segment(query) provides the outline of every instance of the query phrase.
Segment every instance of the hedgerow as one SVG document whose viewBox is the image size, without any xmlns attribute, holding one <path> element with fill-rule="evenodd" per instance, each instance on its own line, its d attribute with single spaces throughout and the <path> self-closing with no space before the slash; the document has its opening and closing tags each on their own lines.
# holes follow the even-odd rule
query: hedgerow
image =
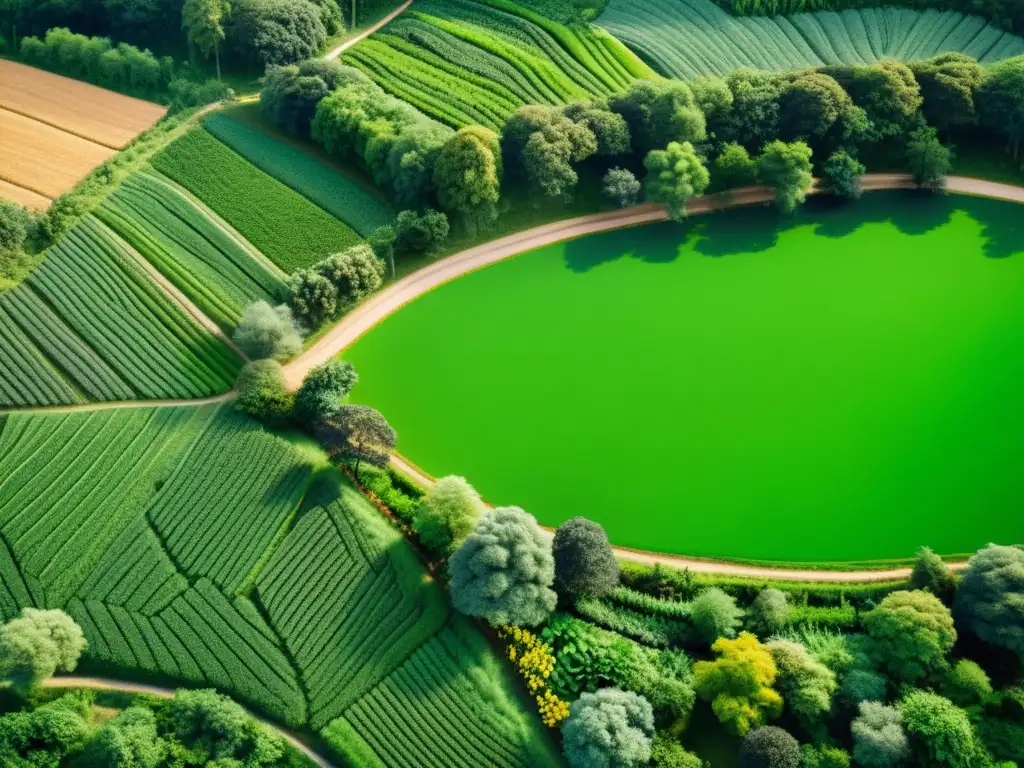
<svg viewBox="0 0 1024 768">
<path fill-rule="evenodd" d="M 344 223 L 231 150 L 201 127 L 197 127 L 153 157 L 152 164 L 156 169 L 193 193 L 246 238 L 254 246 L 287 273 L 309 266 L 328 255 L 339 252 L 362 241 L 359 235 Z"/>
<path fill-rule="evenodd" d="M 203 125 L 214 136 L 254 165 L 318 205 L 365 237 L 378 227 L 389 223 L 394 216 L 388 206 L 379 198 L 359 184 L 311 156 L 255 129 L 222 115 L 215 114 L 205 120 Z"/>
</svg>

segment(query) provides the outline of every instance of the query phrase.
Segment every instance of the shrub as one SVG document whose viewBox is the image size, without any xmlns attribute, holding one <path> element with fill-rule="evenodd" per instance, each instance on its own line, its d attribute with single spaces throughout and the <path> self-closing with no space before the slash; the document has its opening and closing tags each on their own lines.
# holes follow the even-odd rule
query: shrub
<svg viewBox="0 0 1024 768">
<path fill-rule="evenodd" d="M 769 650 L 778 672 L 776 687 L 785 701 L 788 708 L 808 731 L 813 731 L 814 727 L 831 709 L 833 695 L 837 688 L 836 676 L 828 667 L 812 658 L 803 645 L 789 640 L 779 639 L 768 643 L 765 647 Z"/>
<path fill-rule="evenodd" d="M 329 280 L 336 290 L 338 300 L 342 306 L 349 306 L 379 289 L 383 283 L 384 273 L 384 263 L 378 258 L 370 245 L 363 243 L 351 247 L 340 253 L 332 255 L 313 266 L 317 273 Z"/>
<path fill-rule="evenodd" d="M 840 150 L 830 155 L 822 170 L 822 179 L 824 187 L 832 194 L 838 197 L 848 199 L 857 199 L 862 195 L 861 178 L 866 171 L 865 166 L 847 152 Z"/>
<path fill-rule="evenodd" d="M 945 664 L 945 656 L 952 648 L 957 636 L 949 610 L 932 594 L 919 591 L 900 591 L 887 596 L 879 606 L 862 617 L 862 622 L 871 640 L 871 655 L 897 680 L 912 683 Z"/>
<path fill-rule="evenodd" d="M 615 766 L 619 768 L 629 768 L 646 764 L 651 759 L 651 741 L 654 734 L 654 719 L 650 704 L 641 696 L 613 688 L 608 688 L 592 693 L 585 693 L 571 705 L 569 717 L 562 728 L 564 754 L 571 768 L 593 768 L 597 766 Z"/>
<path fill-rule="evenodd" d="M 940 142 L 934 128 L 927 126 L 910 133 L 906 149 L 908 168 L 918 186 L 933 189 L 942 189 L 945 185 L 945 178 L 952 168 L 953 152 Z"/>
<path fill-rule="evenodd" d="M 459 546 L 472 529 L 484 509 L 484 505 L 478 493 L 463 477 L 449 476 L 440 479 L 428 490 L 417 510 L 413 526 L 423 545 L 433 552 L 446 556 Z"/>
<path fill-rule="evenodd" d="M 953 768 L 972 768 L 982 763 L 983 750 L 977 740 L 974 729 L 965 712 L 944 697 L 927 691 L 916 690 L 904 697 L 898 705 L 915 760 L 920 765 L 949 766 Z"/>
<path fill-rule="evenodd" d="M 966 708 L 982 704 L 994 692 L 988 676 L 976 662 L 966 659 L 961 659 L 948 673 L 944 683 L 943 690 L 947 697 L 958 706 Z"/>
<path fill-rule="evenodd" d="M 801 749 L 801 768 L 850 768 L 851 762 L 849 753 L 842 749 L 835 747 L 823 745 L 803 745 Z"/>
<path fill-rule="evenodd" d="M 885 699 L 887 688 L 887 681 L 884 676 L 870 669 L 857 668 L 849 671 L 843 678 L 839 693 L 839 698 L 851 705 L 857 706 L 864 702 L 879 702 Z"/>
<path fill-rule="evenodd" d="M 710 176 L 701 157 L 697 155 L 692 144 L 671 142 L 665 150 L 652 150 L 647 156 L 644 163 L 648 173 L 645 182 L 646 196 L 651 202 L 663 203 L 667 206 L 669 217 L 674 220 L 680 220 L 686 215 L 686 203 L 692 198 L 703 193 L 710 182 Z"/>
<path fill-rule="evenodd" d="M 762 725 L 766 718 L 777 717 L 782 711 L 783 699 L 772 687 L 777 677 L 777 670 L 769 652 L 753 635 L 743 632 L 734 640 L 719 638 L 711 648 L 719 657 L 713 661 L 701 661 L 694 665 L 695 688 L 698 696 L 711 702 L 714 713 L 735 735 L 744 735 L 753 728 Z"/>
<path fill-rule="evenodd" d="M 459 214 L 471 230 L 476 230 L 477 226 L 489 223 L 497 217 L 497 206 L 500 190 L 500 148 L 496 134 L 481 126 L 468 126 L 461 129 L 447 140 L 441 149 L 434 167 L 433 180 L 441 207 L 452 213 Z"/>
<path fill-rule="evenodd" d="M 651 751 L 651 765 L 655 768 L 704 768 L 705 764 L 698 756 L 688 751 L 678 742 L 665 737 L 661 733 L 657 733 L 653 739 Z"/>
<path fill-rule="evenodd" d="M 59 671 L 70 672 L 74 670 L 81 654 L 87 646 L 83 632 L 70 616 L 59 610 L 41 610 L 33 608 L 24 608 L 20 617 L 13 619 L 0 627 L 0 676 L 9 681 L 14 689 L 21 693 L 30 693 L 43 681 Z"/>
<path fill-rule="evenodd" d="M 400 212 L 394 225 L 395 235 L 394 247 L 399 254 L 406 256 L 416 256 L 420 255 L 435 256 L 440 250 L 449 235 L 450 228 L 447 217 L 443 213 L 429 209 L 421 215 L 409 210 Z"/>
<path fill-rule="evenodd" d="M 88 743 L 80 762 L 76 762 L 76 768 L 155 768 L 162 763 L 166 746 L 163 740 L 158 737 L 156 719 L 152 710 L 136 706 L 124 710 L 106 724 Z"/>
<path fill-rule="evenodd" d="M 716 190 L 725 190 L 755 184 L 757 176 L 757 165 L 751 158 L 746 148 L 737 143 L 727 143 L 714 161 L 711 180 Z"/>
<path fill-rule="evenodd" d="M 59 765 L 63 758 L 79 750 L 88 738 L 89 730 L 82 713 L 74 708 L 64 706 L 66 697 L 28 712 L 13 712 L 0 717 L 0 760 L 4 766 L 32 768 L 48 768 Z"/>
<path fill-rule="evenodd" d="M 373 230 L 367 239 L 367 243 L 369 244 L 377 258 L 388 264 L 391 276 L 394 277 L 396 272 L 394 261 L 395 244 L 397 236 L 394 226 L 390 225 L 383 225 Z"/>
<path fill-rule="evenodd" d="M 619 208 L 623 208 L 636 204 L 642 190 L 642 185 L 630 170 L 619 168 L 612 168 L 603 176 L 602 189 L 604 197 L 611 201 Z"/>
<path fill-rule="evenodd" d="M 1024 655 L 1024 551 L 1016 547 L 989 545 L 971 558 L 961 581 L 954 606 L 957 621 L 984 641 Z"/>
<path fill-rule="evenodd" d="M 607 595 L 619 584 L 619 566 L 603 527 L 583 517 L 577 516 L 557 527 L 553 543 L 556 592 L 572 603 L 583 596 L 601 597 Z"/>
<path fill-rule="evenodd" d="M 772 588 L 765 588 L 758 595 L 750 607 L 748 615 L 748 623 L 752 631 L 763 636 L 769 636 L 781 630 L 787 624 L 787 619 L 792 611 L 787 595 L 780 590 Z"/>
<path fill-rule="evenodd" d="M 776 140 L 766 145 L 758 159 L 757 172 L 759 181 L 775 189 L 775 203 L 783 213 L 790 213 L 805 201 L 807 192 L 810 188 L 813 181 L 810 146 L 801 141 L 787 143 Z"/>
<path fill-rule="evenodd" d="M 162 727 L 180 741 L 190 746 L 190 760 L 202 764 L 208 760 L 225 760 L 225 766 L 244 759 L 246 767 L 257 768 L 276 765 L 286 754 L 283 740 L 250 717 L 240 705 L 213 690 L 178 690 L 161 711 L 159 720 Z"/>
<path fill-rule="evenodd" d="M 326 320 L 334 316 L 338 306 L 338 295 L 336 287 L 327 279 L 313 269 L 297 270 L 288 281 L 289 303 L 296 316 L 309 327 L 314 328 L 318 327 Z"/>
<path fill-rule="evenodd" d="M 302 350 L 302 337 L 294 322 L 290 309 L 284 305 L 273 307 L 261 300 L 247 305 L 232 338 L 242 351 L 252 360 L 285 360 Z"/>
<path fill-rule="evenodd" d="M 312 425 L 326 420 L 335 414 L 341 407 L 344 400 L 358 382 L 358 375 L 351 364 L 334 358 L 310 370 L 295 396 L 295 413 L 297 418 L 307 425 Z"/>
<path fill-rule="evenodd" d="M 909 754 L 908 740 L 904 731 L 902 715 L 897 708 L 886 706 L 879 702 L 862 702 L 859 706 L 859 715 L 851 724 L 854 747 L 853 754 L 855 762 L 868 768 L 889 768 L 901 763 Z"/>
<path fill-rule="evenodd" d="M 714 587 L 704 591 L 692 602 L 690 610 L 690 619 L 699 635 L 710 644 L 720 637 L 733 638 L 740 626 L 743 612 L 737 605 L 735 599 L 720 589 Z"/>
<path fill-rule="evenodd" d="M 762 726 L 745 735 L 740 748 L 739 763 L 740 768 L 799 768 L 801 757 L 799 744 L 790 734 L 780 728 L 772 726 Z"/>
<path fill-rule="evenodd" d="M 285 377 L 281 365 L 274 360 L 258 360 L 246 364 L 240 372 L 235 384 L 238 395 L 235 401 L 235 407 L 260 421 L 271 422 L 281 420 L 291 411 L 293 398 L 287 389 Z"/>
<path fill-rule="evenodd" d="M 924 547 L 917 554 L 909 581 L 910 589 L 929 591 L 947 605 L 952 605 L 956 590 L 956 577 L 948 566 L 930 548 Z"/>
<path fill-rule="evenodd" d="M 486 511 L 470 534 L 449 561 L 453 605 L 464 614 L 484 618 L 493 625 L 534 626 L 540 624 L 555 607 L 557 597 L 551 588 L 554 578 L 554 564 L 549 543 L 543 535 L 535 519 L 520 508 L 501 507 Z"/>
</svg>

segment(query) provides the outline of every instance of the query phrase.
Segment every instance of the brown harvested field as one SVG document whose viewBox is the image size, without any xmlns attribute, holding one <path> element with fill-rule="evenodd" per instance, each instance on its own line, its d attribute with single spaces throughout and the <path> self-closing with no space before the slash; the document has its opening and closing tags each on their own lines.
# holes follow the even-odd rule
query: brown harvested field
<svg viewBox="0 0 1024 768">
<path fill-rule="evenodd" d="M 165 107 L 110 91 L 88 84 L 11 61 L 0 60 L 0 107 L 24 115 L 111 148 L 120 149 L 163 116 L 166 111 Z"/>
<path fill-rule="evenodd" d="M 6 199 L 27 207 L 33 210 L 45 210 L 50 204 L 52 200 L 22 187 L 12 184 L 0 179 L 0 199 Z"/>
<path fill-rule="evenodd" d="M 75 183 L 103 161 L 115 154 L 113 150 L 15 113 L 0 108 L 0 134 L 3 138 L 3 148 L 0 152 L 0 179 L 50 198 L 54 198 L 71 189 Z"/>
</svg>

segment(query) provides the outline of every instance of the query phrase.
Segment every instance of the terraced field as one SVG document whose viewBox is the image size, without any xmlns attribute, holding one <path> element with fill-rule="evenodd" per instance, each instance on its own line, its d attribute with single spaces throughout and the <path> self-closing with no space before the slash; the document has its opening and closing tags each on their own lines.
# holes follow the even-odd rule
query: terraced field
<svg viewBox="0 0 1024 768">
<path fill-rule="evenodd" d="M 642 4 L 626 0 L 611 0 L 596 23 L 616 36 L 664 75 L 684 79 L 705 75 L 720 75 L 742 67 L 777 70 L 836 64 L 869 64 L 885 58 L 919 61 L 950 50 L 966 53 L 986 64 L 1024 53 L 1024 39 L 994 27 L 980 17 L 932 10 L 918 11 L 897 7 L 850 9 L 838 13 L 826 11 L 775 17 L 733 17 L 709 0 L 646 0 Z"/>
<path fill-rule="evenodd" d="M 224 406 L 126 409 L 41 415 L 15 414 L 0 417 L 0 600 L 0 619 L 10 618 L 24 605 L 65 608 L 83 628 L 89 643 L 89 665 L 129 677 L 143 671 L 171 682 L 215 687 L 288 724 L 318 728 L 344 763 L 355 767 L 443 765 L 448 766 L 556 766 L 538 724 L 520 711 L 499 667 L 475 629 L 453 615 L 442 590 L 427 577 L 409 546 L 339 474 L 316 464 L 308 454 Z M 437 750 L 443 732 L 449 752 Z"/>
</svg>

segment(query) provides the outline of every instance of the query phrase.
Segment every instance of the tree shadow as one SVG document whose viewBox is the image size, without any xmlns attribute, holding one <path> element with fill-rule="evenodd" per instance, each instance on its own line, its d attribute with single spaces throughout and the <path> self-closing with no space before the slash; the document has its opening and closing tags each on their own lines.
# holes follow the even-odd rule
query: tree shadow
<svg viewBox="0 0 1024 768">
<path fill-rule="evenodd" d="M 994 259 L 1002 259 L 1024 254 L 1024 206 L 1015 202 L 978 198 L 974 198 L 967 207 L 971 216 L 982 225 L 983 251 L 986 257 Z"/>
<path fill-rule="evenodd" d="M 949 222 L 954 212 L 960 207 L 954 198 L 919 190 L 868 192 L 855 202 L 842 201 L 828 196 L 812 198 L 806 206 L 808 215 L 813 216 L 817 222 L 815 234 L 825 237 L 840 238 L 850 235 L 866 224 L 877 223 L 890 223 L 902 233 L 914 236 L 923 235 Z"/>
</svg>

